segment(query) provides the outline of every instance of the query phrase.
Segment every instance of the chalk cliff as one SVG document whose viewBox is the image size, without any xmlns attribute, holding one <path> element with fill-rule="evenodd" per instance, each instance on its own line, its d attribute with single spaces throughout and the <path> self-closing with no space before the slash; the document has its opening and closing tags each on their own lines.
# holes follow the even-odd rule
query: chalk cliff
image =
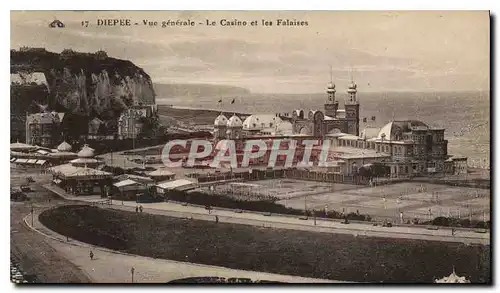
<svg viewBox="0 0 500 293">
<path fill-rule="evenodd" d="M 70 50 L 64 50 L 61 54 L 49 52 L 42 48 L 23 48 L 19 50 L 11 50 L 11 118 L 21 124 L 27 112 L 35 112 L 39 110 L 39 105 L 47 105 L 49 110 L 80 115 L 89 119 L 97 117 L 105 121 L 113 119 L 119 116 L 123 110 L 134 104 L 155 104 L 155 92 L 149 75 L 130 61 L 111 58 L 102 50 L 95 53 L 81 53 Z M 11 136 L 15 136 L 16 129 L 12 128 Z"/>
</svg>

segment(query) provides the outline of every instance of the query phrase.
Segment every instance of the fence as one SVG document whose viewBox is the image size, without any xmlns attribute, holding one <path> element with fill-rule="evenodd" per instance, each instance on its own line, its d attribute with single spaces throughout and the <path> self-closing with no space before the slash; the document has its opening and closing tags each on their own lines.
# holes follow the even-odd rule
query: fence
<svg viewBox="0 0 500 293">
<path fill-rule="evenodd" d="M 229 172 L 198 175 L 197 177 L 199 183 L 222 181 L 237 179 L 248 181 L 254 181 L 270 179 L 285 178 L 301 180 L 324 182 L 340 183 L 362 185 L 369 185 L 369 178 L 361 176 L 346 175 L 310 170 L 301 170 L 294 168 L 289 169 L 276 169 L 256 170 L 241 172 Z"/>
</svg>

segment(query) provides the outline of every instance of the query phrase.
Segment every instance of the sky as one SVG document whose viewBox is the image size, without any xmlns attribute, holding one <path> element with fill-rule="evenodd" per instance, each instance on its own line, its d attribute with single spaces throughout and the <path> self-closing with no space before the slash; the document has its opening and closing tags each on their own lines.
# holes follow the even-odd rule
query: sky
<svg viewBox="0 0 500 293">
<path fill-rule="evenodd" d="M 44 47 L 50 51 L 59 52 L 66 48 L 84 52 L 93 52 L 103 48 L 112 57 L 129 60 L 146 71 L 155 83 L 198 83 L 221 84 L 245 87 L 253 92 L 274 93 L 322 93 L 331 76 L 339 91 L 345 91 L 352 77 L 360 91 L 464 91 L 489 90 L 490 54 L 490 20 L 488 11 L 417 11 L 395 12 L 373 11 L 167 11 L 120 12 L 17 11 L 11 13 L 11 49 L 17 49 L 22 46 Z M 97 26 L 97 19 L 130 19 L 140 25 L 116 27 Z M 197 24 L 193 27 L 161 27 L 161 21 L 192 20 Z M 276 26 L 276 19 L 307 21 L 308 26 Z M 221 19 L 247 21 L 247 26 L 220 26 Z M 61 20 L 65 24 L 65 28 L 49 28 L 48 24 L 55 19 Z M 142 25 L 143 20 L 160 22 L 158 27 L 150 27 Z M 266 27 L 261 24 L 262 19 L 274 22 L 272 26 Z M 216 26 L 203 25 L 207 20 L 217 22 Z M 252 20 L 258 20 L 259 26 L 250 26 Z M 82 21 L 89 21 L 88 27 L 82 26 Z"/>
</svg>

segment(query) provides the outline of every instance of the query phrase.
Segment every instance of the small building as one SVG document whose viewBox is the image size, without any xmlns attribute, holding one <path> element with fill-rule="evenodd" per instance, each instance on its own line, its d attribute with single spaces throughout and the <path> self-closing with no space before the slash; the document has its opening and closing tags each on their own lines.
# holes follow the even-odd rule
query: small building
<svg viewBox="0 0 500 293">
<path fill-rule="evenodd" d="M 101 164 L 102 164 L 100 160 L 94 158 L 95 154 L 94 153 L 94 149 L 90 148 L 86 143 L 78 153 L 76 159 L 70 161 L 70 164 L 77 167 L 83 167 L 96 168 Z"/>
<path fill-rule="evenodd" d="M 133 180 L 136 182 L 146 185 L 151 185 L 155 183 L 154 180 L 148 177 L 141 176 L 130 174 L 121 174 L 123 175 L 116 176 L 115 175 L 114 180 L 120 181 L 129 180 Z"/>
<path fill-rule="evenodd" d="M 23 143 L 21 143 L 18 141 L 15 143 L 10 144 L 10 150 L 12 151 L 27 152 L 35 150 L 39 148 L 39 147 L 36 146 Z"/>
<path fill-rule="evenodd" d="M 117 182 L 113 184 L 112 194 L 114 198 L 117 198 L 123 200 L 137 200 L 141 193 L 146 193 L 149 189 L 148 185 L 142 183 L 131 179 L 126 179 Z"/>
<path fill-rule="evenodd" d="M 49 170 L 53 175 L 53 183 L 54 183 L 65 189 L 66 192 L 77 195 L 88 194 L 94 194 L 99 193 L 103 197 L 107 196 L 112 183 L 112 174 L 104 171 L 86 167 L 79 167 L 68 164 L 64 164 L 49 168 Z"/>
<path fill-rule="evenodd" d="M 169 180 L 173 180 L 175 177 L 175 173 L 174 173 L 170 171 L 165 168 L 161 168 L 146 174 L 150 177 L 156 182 L 160 182 Z"/>
<path fill-rule="evenodd" d="M 77 154 L 71 151 L 72 150 L 72 146 L 64 140 L 58 147 L 57 145 L 56 151 L 49 154 L 47 155 L 50 157 L 50 161 L 55 164 L 63 164 L 68 162 L 69 161 L 77 158 Z"/>
<path fill-rule="evenodd" d="M 158 194 L 164 194 L 169 191 L 172 190 L 185 191 L 197 188 L 198 184 L 194 181 L 189 180 L 185 179 L 177 179 L 179 180 L 168 181 L 159 183 L 155 186 Z"/>
<path fill-rule="evenodd" d="M 88 138 L 91 139 L 96 139 L 99 134 L 99 130 L 102 124 L 104 124 L 104 122 L 100 119 L 96 117 L 88 122 Z"/>
<path fill-rule="evenodd" d="M 47 112 L 39 113 L 28 115 L 26 119 L 26 144 L 45 146 L 43 147 L 50 147 L 54 145 L 59 140 L 60 134 L 60 128 L 61 122 L 59 113 L 53 112 L 51 113 Z"/>
<path fill-rule="evenodd" d="M 126 109 L 120 116 L 118 120 L 118 139 L 135 139 L 142 131 L 143 125 L 142 118 L 146 118 L 146 113 L 137 109 Z"/>
</svg>

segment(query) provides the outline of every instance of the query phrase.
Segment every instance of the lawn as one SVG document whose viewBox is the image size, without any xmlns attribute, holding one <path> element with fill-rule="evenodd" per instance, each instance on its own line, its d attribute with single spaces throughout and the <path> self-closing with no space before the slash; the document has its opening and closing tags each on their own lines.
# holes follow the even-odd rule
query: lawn
<svg viewBox="0 0 500 293">
<path fill-rule="evenodd" d="M 429 241 L 364 237 L 357 237 L 341 234 L 332 234 L 265 228 L 234 224 L 210 222 L 104 209 L 88 206 L 63 206 L 42 212 L 39 220 L 49 228 L 75 239 L 92 244 L 139 255 L 227 267 L 231 268 L 326 279 L 361 282 L 417 282 L 428 283 L 451 273 L 454 265 L 457 274 L 465 276 L 473 282 L 490 283 L 490 246 L 473 245 L 467 246 L 463 244 Z"/>
</svg>

